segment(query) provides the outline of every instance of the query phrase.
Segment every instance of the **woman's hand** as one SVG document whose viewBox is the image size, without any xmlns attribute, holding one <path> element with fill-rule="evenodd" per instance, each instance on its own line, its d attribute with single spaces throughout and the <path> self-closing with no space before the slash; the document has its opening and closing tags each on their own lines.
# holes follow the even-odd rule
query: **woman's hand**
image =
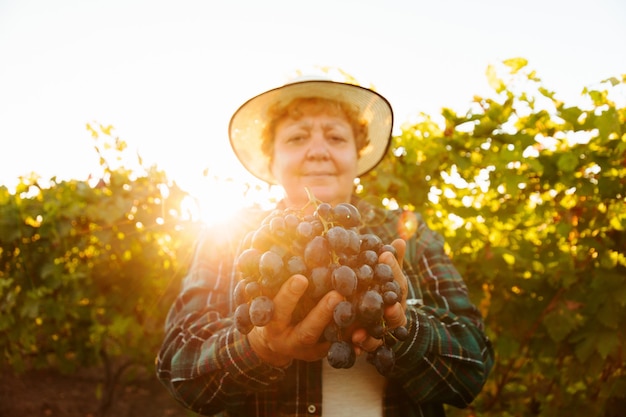
<svg viewBox="0 0 626 417">
<path fill-rule="evenodd" d="M 329 342 L 319 342 L 326 326 L 333 320 L 333 311 L 335 306 L 345 298 L 336 291 L 331 291 L 324 296 L 302 321 L 294 325 L 291 321 L 292 315 L 300 299 L 304 294 L 308 285 L 308 279 L 301 275 L 294 275 L 284 283 L 274 298 L 274 314 L 272 319 L 266 326 L 256 327 L 247 335 L 253 350 L 263 360 L 272 365 L 280 367 L 286 366 L 294 359 L 313 361 L 321 359 L 325 357 L 330 346 Z"/>
<path fill-rule="evenodd" d="M 396 249 L 397 255 L 397 259 L 391 252 L 386 252 L 380 255 L 379 262 L 385 263 L 392 267 L 394 279 L 400 286 L 402 293 L 402 300 L 391 306 L 387 306 L 384 311 L 384 317 L 388 326 L 394 328 L 406 325 L 406 317 L 405 312 L 408 287 L 407 281 L 402 269 L 402 261 L 404 257 L 406 249 L 406 242 L 401 239 L 397 239 L 392 242 L 392 246 Z M 352 335 L 352 341 L 358 355 L 363 351 L 372 352 L 383 343 L 382 340 L 376 339 L 368 335 L 367 331 L 362 328 L 357 328 Z"/>
</svg>

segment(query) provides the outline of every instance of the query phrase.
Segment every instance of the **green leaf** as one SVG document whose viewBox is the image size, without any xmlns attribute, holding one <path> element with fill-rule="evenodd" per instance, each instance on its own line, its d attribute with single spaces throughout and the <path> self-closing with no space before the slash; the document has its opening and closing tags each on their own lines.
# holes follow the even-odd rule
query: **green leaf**
<svg viewBox="0 0 626 417">
<path fill-rule="evenodd" d="M 575 317 L 577 316 L 570 311 L 565 309 L 558 309 L 549 313 L 544 317 L 543 324 L 548 332 L 552 340 L 558 343 L 565 339 L 569 334 L 579 326 L 580 320 Z"/>
<path fill-rule="evenodd" d="M 528 64 L 528 60 L 524 58 L 518 57 L 509 59 L 503 61 L 504 64 L 510 68 L 513 74 L 517 73 L 520 69 L 524 68 Z"/>
<path fill-rule="evenodd" d="M 557 165 L 560 170 L 564 172 L 573 172 L 576 168 L 578 164 L 579 160 L 578 156 L 572 152 L 566 152 L 561 155 L 557 161 Z"/>
</svg>

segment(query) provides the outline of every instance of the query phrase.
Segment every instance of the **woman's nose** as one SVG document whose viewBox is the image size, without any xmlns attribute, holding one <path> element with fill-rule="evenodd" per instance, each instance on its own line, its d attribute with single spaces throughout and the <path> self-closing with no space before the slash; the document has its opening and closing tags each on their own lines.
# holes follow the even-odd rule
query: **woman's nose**
<svg viewBox="0 0 626 417">
<path fill-rule="evenodd" d="M 315 129 L 311 134 L 311 139 L 309 143 L 309 147 L 307 151 L 307 156 L 310 158 L 316 158 L 327 159 L 329 156 L 328 143 L 326 140 L 322 131 Z"/>
</svg>

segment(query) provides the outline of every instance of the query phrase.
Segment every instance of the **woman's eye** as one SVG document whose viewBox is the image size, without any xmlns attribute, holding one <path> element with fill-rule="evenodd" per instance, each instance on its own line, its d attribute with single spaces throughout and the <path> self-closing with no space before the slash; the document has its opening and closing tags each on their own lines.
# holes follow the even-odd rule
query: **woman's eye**
<svg viewBox="0 0 626 417">
<path fill-rule="evenodd" d="M 304 140 L 304 135 L 294 135 L 290 137 L 289 136 L 288 142 L 298 142 Z"/>
</svg>

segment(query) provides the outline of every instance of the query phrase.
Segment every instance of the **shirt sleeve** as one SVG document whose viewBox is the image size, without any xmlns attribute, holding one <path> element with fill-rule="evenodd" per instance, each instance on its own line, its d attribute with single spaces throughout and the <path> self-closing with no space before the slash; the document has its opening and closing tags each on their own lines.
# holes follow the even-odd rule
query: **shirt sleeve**
<svg viewBox="0 0 626 417">
<path fill-rule="evenodd" d="M 170 309 L 165 326 L 165 336 L 156 362 L 157 376 L 178 401 L 195 412 L 206 414 L 212 414 L 243 404 L 247 395 L 268 389 L 285 375 L 284 369 L 276 368 L 261 361 L 250 347 L 247 337 L 236 330 L 231 319 L 233 279 L 233 261 L 237 248 L 230 243 L 241 239 L 224 239 L 223 236 L 237 235 L 231 230 L 210 229 L 203 233 L 197 242 L 190 268 L 183 282 L 181 291 Z"/>
<path fill-rule="evenodd" d="M 421 216 L 417 214 L 418 228 L 416 234 L 408 242 L 404 268 L 409 284 L 409 296 L 407 300 L 407 312 L 409 337 L 394 347 L 396 355 L 396 366 L 392 378 L 401 384 L 411 400 L 420 403 L 444 403 L 463 408 L 470 404 L 482 389 L 493 365 L 493 350 L 490 342 L 484 333 L 484 323 L 479 311 L 470 300 L 466 284 L 444 250 L 443 238 L 427 226 Z"/>
</svg>

